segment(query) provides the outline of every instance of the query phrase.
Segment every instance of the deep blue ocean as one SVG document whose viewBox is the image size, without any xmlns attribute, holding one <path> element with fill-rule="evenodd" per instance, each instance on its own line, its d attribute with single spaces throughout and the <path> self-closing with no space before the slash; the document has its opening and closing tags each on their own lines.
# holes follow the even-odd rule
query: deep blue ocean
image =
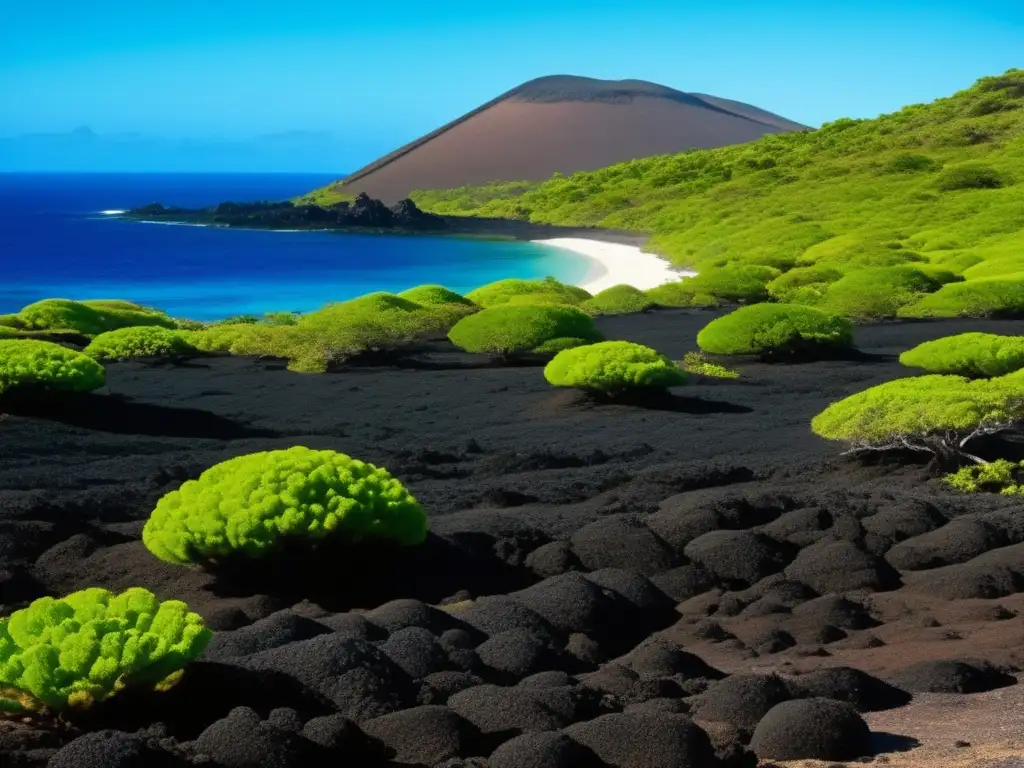
<svg viewBox="0 0 1024 768">
<path fill-rule="evenodd" d="M 504 277 L 537 278 L 549 275 L 574 283 L 587 272 L 587 259 L 562 250 L 530 243 L 435 237 L 359 235 L 319 232 L 281 232 L 130 222 L 102 212 L 122 210 L 155 202 L 174 206 L 199 207 L 225 201 L 283 200 L 330 182 L 334 176 L 299 174 L 0 174 L 0 313 L 13 312 L 41 298 L 122 298 L 161 308 L 174 316 L 205 320 L 270 311 L 305 311 L 376 290 L 398 291 L 424 283 L 439 283 L 461 293 Z"/>
</svg>

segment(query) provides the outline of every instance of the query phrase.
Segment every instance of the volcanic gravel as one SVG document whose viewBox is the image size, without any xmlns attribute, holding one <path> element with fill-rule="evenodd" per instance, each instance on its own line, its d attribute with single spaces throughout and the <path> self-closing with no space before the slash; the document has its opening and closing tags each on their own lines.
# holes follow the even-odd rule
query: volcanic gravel
<svg viewBox="0 0 1024 768">
<path fill-rule="evenodd" d="M 36 598 L 99 585 L 116 591 L 135 585 L 187 602 L 216 632 L 205 653 L 167 693 L 128 690 L 89 711 L 58 720 L 0 720 L 0 763 L 7 766 L 433 766 L 491 768 L 742 768 L 764 758 L 847 759 L 876 749 L 860 714 L 901 707 L 918 695 L 979 692 L 1015 684 L 1024 644 L 1024 502 L 1009 496 L 951 494 L 920 456 L 848 457 L 809 431 L 809 420 L 831 402 L 875 384 L 913 373 L 895 360 L 900 352 L 923 341 L 972 330 L 1021 334 L 1024 321 L 947 321 L 866 326 L 856 330 L 859 357 L 793 365 L 739 361 L 740 380 L 698 379 L 665 398 L 626 404 L 596 403 L 580 392 L 550 389 L 537 366 L 501 366 L 438 342 L 387 361 L 365 362 L 322 376 L 289 373 L 279 361 L 210 357 L 177 364 L 142 362 L 110 365 L 108 387 L 88 396 L 6 400 L 0 422 L 0 608 L 8 614 Z M 273 560 L 262 571 L 226 570 L 217 574 L 159 563 L 140 543 L 141 527 L 160 496 L 214 464 L 237 455 L 294 445 L 338 450 L 389 468 L 420 499 L 432 521 L 426 545 L 403 552 L 377 546 Z M 677 310 L 600 319 L 606 337 L 637 341 L 680 359 L 715 312 Z M 1024 458 L 1020 444 L 990 442 L 977 447 L 983 455 Z"/>
</svg>

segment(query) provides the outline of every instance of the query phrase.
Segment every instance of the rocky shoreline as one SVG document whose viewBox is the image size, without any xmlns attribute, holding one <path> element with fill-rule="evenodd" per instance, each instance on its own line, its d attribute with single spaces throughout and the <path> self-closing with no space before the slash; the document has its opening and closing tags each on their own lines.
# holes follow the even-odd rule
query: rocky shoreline
<svg viewBox="0 0 1024 768">
<path fill-rule="evenodd" d="M 277 230 L 307 230 L 391 234 L 430 234 L 497 239 L 531 240 L 572 237 L 585 238 L 605 242 L 639 246 L 646 242 L 647 237 L 641 233 L 605 229 L 597 227 L 570 227 L 540 224 L 514 220 L 451 216 L 441 216 L 420 210 L 412 200 L 403 200 L 390 207 L 362 193 L 351 202 L 342 202 L 327 207 L 310 204 L 295 204 L 289 201 L 240 203 L 226 202 L 200 209 L 169 207 L 156 203 L 122 212 L 119 216 L 129 220 L 238 228 Z"/>
</svg>

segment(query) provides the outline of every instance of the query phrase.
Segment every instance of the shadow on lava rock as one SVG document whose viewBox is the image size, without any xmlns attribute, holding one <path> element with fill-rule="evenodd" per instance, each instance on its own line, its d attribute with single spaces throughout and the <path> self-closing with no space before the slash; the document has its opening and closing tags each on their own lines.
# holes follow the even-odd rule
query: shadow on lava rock
<svg viewBox="0 0 1024 768">
<path fill-rule="evenodd" d="M 637 389 L 614 395 L 592 392 L 587 393 L 586 399 L 591 406 L 619 405 L 651 410 L 699 415 L 704 414 L 737 414 L 753 412 L 752 408 L 723 401 L 711 400 L 677 394 L 669 390 L 649 389 Z"/>
<path fill-rule="evenodd" d="M 74 724 L 82 729 L 93 730 L 112 728 L 129 732 L 149 727 L 154 722 L 163 722 L 178 740 L 192 740 L 211 723 L 225 716 L 235 707 L 245 706 L 254 709 L 264 718 L 275 708 L 285 707 L 294 709 L 307 719 L 333 713 L 333 709 L 317 698 L 295 679 L 283 673 L 267 670 L 255 671 L 231 664 L 199 660 L 186 665 L 182 679 L 167 691 L 157 692 L 141 687 L 129 687 L 101 704 L 74 714 Z"/>
<path fill-rule="evenodd" d="M 323 541 L 312 547 L 306 542 L 288 543 L 279 551 L 258 560 L 246 557 L 224 559 L 208 569 L 217 579 L 210 589 L 219 597 L 234 597 L 261 594 L 291 602 L 307 599 L 330 611 L 345 611 L 357 608 L 372 608 L 395 599 L 410 598 L 435 604 L 465 589 L 475 595 L 505 593 L 527 586 L 537 580 L 524 569 L 513 567 L 499 558 L 494 548 L 495 540 L 483 534 L 457 543 L 430 533 L 424 544 L 414 547 L 401 547 L 384 542 Z"/>
<path fill-rule="evenodd" d="M 198 409 L 178 408 L 138 402 L 115 394 L 89 394 L 42 392 L 31 390 L 12 390 L 0 398 L 0 411 L 11 415 L 49 420 L 80 428 L 118 434 L 221 439 L 235 439 L 251 437 L 278 437 L 273 430 L 253 429 L 211 412 Z"/>
<path fill-rule="evenodd" d="M 871 740 L 873 755 L 879 755 L 888 753 L 903 752 L 909 751 L 921 746 L 920 741 L 913 737 L 885 732 L 872 732 L 871 736 Z"/>
</svg>

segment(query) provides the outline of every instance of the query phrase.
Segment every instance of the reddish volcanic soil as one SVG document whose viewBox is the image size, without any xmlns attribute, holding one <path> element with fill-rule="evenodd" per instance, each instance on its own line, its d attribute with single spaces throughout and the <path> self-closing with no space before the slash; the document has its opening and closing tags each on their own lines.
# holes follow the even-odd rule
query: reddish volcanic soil
<svg viewBox="0 0 1024 768">
<path fill-rule="evenodd" d="M 348 193 L 364 193 L 392 204 L 414 190 L 448 188 L 506 180 L 541 180 L 557 172 L 566 174 L 605 167 L 620 162 L 695 148 L 709 148 L 752 141 L 767 133 L 805 130 L 804 126 L 743 103 L 696 94 L 689 94 L 642 81 L 606 81 L 557 75 L 526 83 L 385 156 L 339 182 Z"/>
<path fill-rule="evenodd" d="M 597 405 L 579 393 L 550 389 L 537 367 L 498 367 L 439 342 L 411 356 L 318 376 L 291 374 L 272 361 L 208 357 L 180 365 L 111 364 L 107 390 L 50 405 L 8 401 L 0 428 L 0 600 L 6 613 L 37 597 L 96 585 L 118 590 L 135 584 L 187 602 L 218 632 L 203 658 L 166 694 L 127 692 L 58 728 L 44 721 L 0 723 L 0 763 L 7 766 L 273 766 L 400 765 L 488 767 L 750 768 L 790 744 L 874 753 L 877 764 L 1012 767 L 1021 747 L 1021 687 L 1014 685 L 1024 641 L 1024 502 L 1010 497 L 953 495 L 911 457 L 855 461 L 810 433 L 807 423 L 828 403 L 876 383 L 912 373 L 897 364 L 897 353 L 922 341 L 969 330 L 1020 334 L 1024 321 L 946 322 L 873 325 L 856 331 L 861 358 L 790 366 L 741 361 L 739 381 L 699 381 L 668 398 L 634 405 Z M 159 496 L 213 464 L 241 453 L 298 445 L 335 449 L 386 466 L 409 486 L 431 515 L 431 539 L 417 550 L 333 553 L 270 564 L 264 572 L 209 574 L 159 563 L 140 544 L 141 527 Z M 715 313 L 677 310 L 600 320 L 605 335 L 649 344 L 676 358 L 695 348 L 695 334 Z M 1020 446 L 989 444 L 981 451 L 1019 453 Z"/>
</svg>

